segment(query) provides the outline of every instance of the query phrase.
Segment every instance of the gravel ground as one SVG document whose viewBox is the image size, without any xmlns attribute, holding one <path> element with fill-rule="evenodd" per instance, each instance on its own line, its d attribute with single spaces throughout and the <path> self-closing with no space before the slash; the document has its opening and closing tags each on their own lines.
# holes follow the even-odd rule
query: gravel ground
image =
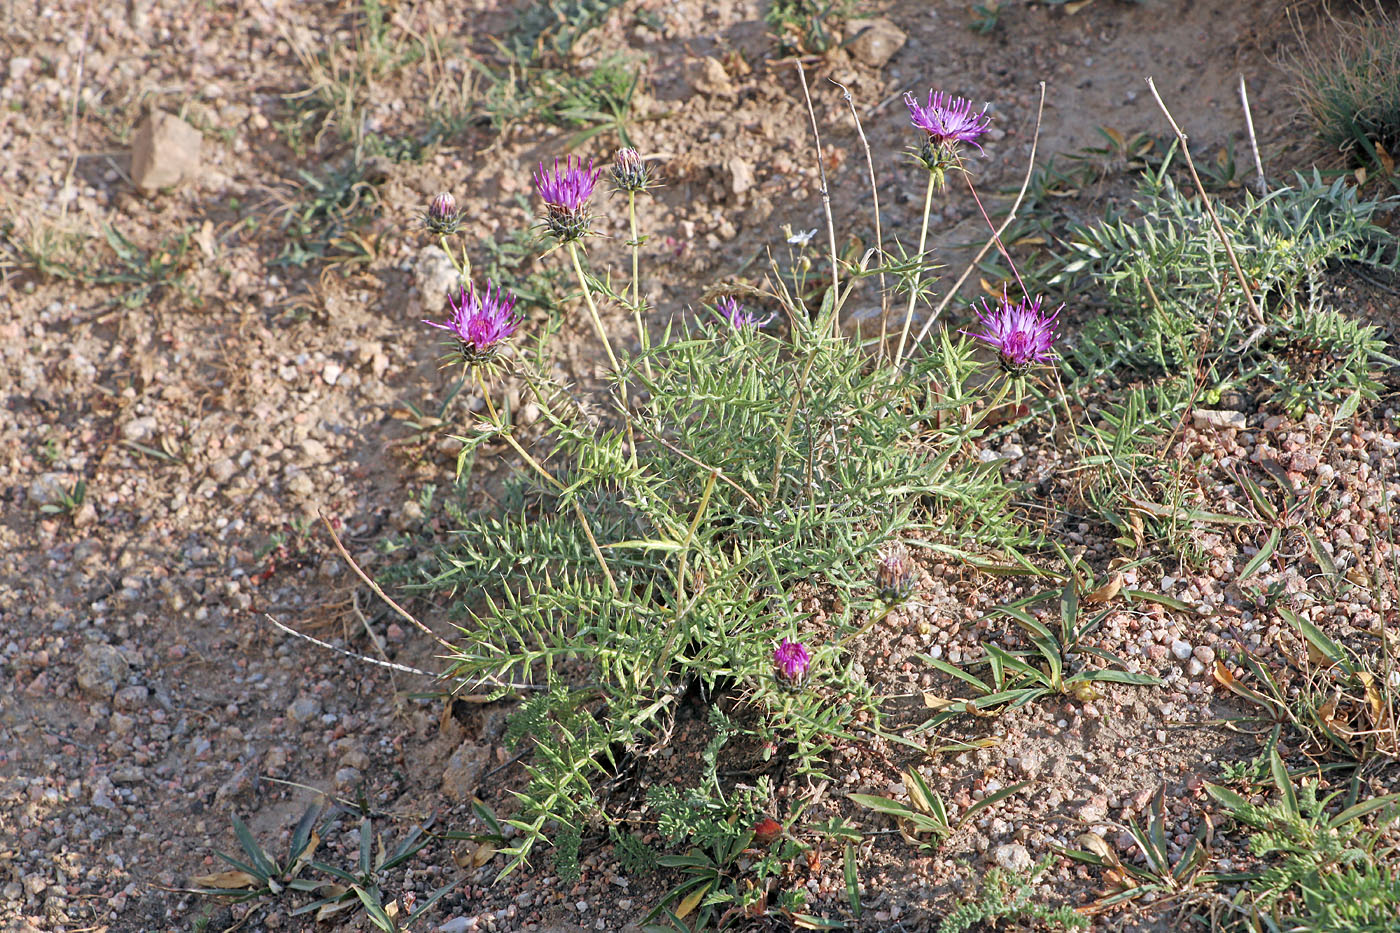
<svg viewBox="0 0 1400 933">
<path fill-rule="evenodd" d="M 502 132 L 472 121 L 417 161 L 367 160 L 360 187 L 295 223 L 351 154 L 333 131 L 291 146 L 294 96 L 312 84 L 306 51 L 351 47 L 359 17 L 352 3 L 70 3 L 9 4 L 0 16 L 7 67 L 0 84 L 0 221 L 9 244 L 0 313 L 0 925 L 22 931 L 227 928 L 237 915 L 186 890 L 235 846 L 231 814 L 278 852 L 316 789 L 371 813 L 391 839 L 432 818 L 437 829 L 479 829 L 473 795 L 504 812 L 519 771 L 500 741 L 511 703 L 446 705 L 430 679 L 345 658 L 280 633 L 263 616 L 373 657 L 435 671 L 434 645 L 360 587 L 317 520 L 327 516 L 358 563 L 374 574 L 408 564 L 448 523 L 423 492 L 450 486 L 454 442 L 408 427 L 409 405 L 436 411 L 444 391 L 434 335 L 416 323 L 436 294 L 415 217 L 434 192 L 453 188 L 483 241 L 524 227 L 529 166 L 562 150 L 567 133 L 525 123 Z M 1212 674 L 1239 647 L 1293 658 L 1302 649 L 1277 616 L 1247 602 L 1233 582 L 1260 542 L 1255 536 L 1205 527 L 1190 531 L 1205 566 L 1127 574 L 1123 585 L 1175 597 L 1197 613 L 1142 602 L 1109 615 L 1094 643 L 1165 679 L 1163 688 L 1108 687 L 1091 703 L 1044 703 L 947 737 L 995 744 L 922 761 L 929 782 L 959 808 L 1016 780 L 1035 783 L 930 856 L 885 830 L 861 846 L 868 930 L 926 930 L 983 864 L 1022 865 L 1091 830 L 1126 852 L 1123 829 L 1164 782 L 1177 846 L 1196 828 L 1216 762 L 1254 754 L 1255 744 L 1220 724 L 1235 709 Z M 1077 12 L 1017 6 L 990 38 L 968 31 L 963 2 L 873 6 L 878 31 L 809 65 L 838 218 L 864 216 L 865 160 L 831 76 L 852 89 L 878 160 L 887 237 L 917 226 L 921 183 L 897 155 L 909 141 L 898 93 L 934 85 L 995 102 L 984 191 L 1020 182 L 1041 78 L 1051 83 L 1041 151 L 1072 151 L 1101 141 L 1093 127 L 1162 131 L 1139 80 L 1148 62 L 1196 139 L 1243 141 L 1233 82 L 1245 70 L 1267 158 L 1288 159 L 1291 103 L 1273 59 L 1293 41 L 1287 26 L 1234 3 L 1181 0 L 1141 8 L 1102 0 Z M 647 56 L 647 79 L 634 104 L 638 146 L 663 164 L 668 185 L 647 208 L 657 329 L 784 235 L 819 225 L 817 182 L 801 95 L 754 3 L 626 2 L 575 49 L 582 68 L 619 47 Z M 1244 510 L 1236 470 L 1264 479 L 1275 468 L 1327 509 L 1317 528 L 1340 572 L 1370 573 L 1391 560 L 1390 511 L 1400 490 L 1393 394 L 1340 434 L 1327 421 L 1248 411 L 1244 430 L 1186 423 L 1171 455 L 1211 464 L 1196 479 L 1203 509 Z M 398 894 L 455 885 L 430 916 L 443 930 L 624 930 L 652 905 L 664 880 L 629 879 L 608 847 L 586 847 L 579 881 L 565 885 L 542 864 L 492 885 L 500 859 L 475 866 L 469 844 L 436 838 L 398 879 Z M 922 568 L 917 596 L 861 646 L 860 668 L 879 692 L 909 699 L 908 723 L 920 721 L 923 694 L 951 695 L 952 684 L 910 659 L 921 652 L 969 663 L 988 639 L 1014 645 L 982 612 L 1027 590 L 935 562 Z M 447 50 L 437 69 L 418 64 L 383 74 L 368 97 L 363 128 L 388 140 L 417 134 L 447 85 L 471 86 L 466 53 L 508 33 L 515 9 L 480 1 L 387 4 L 394 38 L 434 35 Z M 1278 587 L 1333 637 L 1364 639 L 1395 620 L 1394 594 L 1319 600 L 1308 552 L 1294 540 L 1253 582 Z M 876 742 L 837 749 L 835 781 L 811 819 L 846 814 L 845 792 L 900 795 L 910 750 Z M 1062 456 L 1045 437 L 1006 435 L 994 451 L 1014 478 L 1035 479 L 1054 502 Z M 950 197 L 934 216 L 950 270 L 981 222 L 965 199 Z M 1103 891 L 1101 878 L 1060 861 L 1041 882 L 1047 899 L 1083 904 Z M 834 915 L 846 894 L 836 857 L 803 875 L 815 912 Z M 679 725 L 676 758 L 647 765 L 652 780 L 679 779 L 707 735 L 702 717 Z M 572 323 L 561 334 L 567 377 L 587 384 L 600 361 Z M 350 863 L 358 822 L 343 816 L 324 837 L 318 859 Z M 1113 552 L 1099 527 L 1059 528 L 1101 571 Z M 1171 929 L 1166 912 L 1106 915 L 1103 929 Z M 1394 297 L 1356 284 L 1355 303 L 1393 327 Z M 253 917 L 244 929 L 312 929 L 282 906 Z M 447 636 L 449 607 L 415 599 L 412 611 Z M 483 401 L 463 392 L 441 415 L 456 425 Z M 496 483 L 491 463 L 464 495 L 484 502 Z M 85 258 L 99 262 L 107 281 L 64 276 Z M 181 118 L 183 129 L 141 124 L 150 107 Z M 1129 189 L 1123 184 L 1082 201 L 1089 212 Z M 596 263 L 616 262 L 618 242 L 595 247 Z M 620 242 L 625 228 L 616 214 L 600 222 Z M 297 265 L 308 246 L 327 255 Z"/>
</svg>

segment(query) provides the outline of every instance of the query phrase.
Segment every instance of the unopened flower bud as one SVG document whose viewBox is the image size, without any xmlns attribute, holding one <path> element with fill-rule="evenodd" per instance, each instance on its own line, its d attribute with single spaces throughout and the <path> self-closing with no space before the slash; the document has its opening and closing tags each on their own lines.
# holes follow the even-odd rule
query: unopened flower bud
<svg viewBox="0 0 1400 933">
<path fill-rule="evenodd" d="M 450 235 L 456 232 L 460 224 L 460 216 L 454 196 L 450 193 L 444 192 L 436 196 L 430 204 L 425 216 L 425 224 L 431 232 L 438 235 Z"/>
<path fill-rule="evenodd" d="M 914 564 L 906 548 L 901 544 L 894 547 L 881 558 L 877 567 L 876 578 L 878 591 L 881 598 L 892 603 L 904 601 L 912 593 L 914 585 Z"/>
<path fill-rule="evenodd" d="M 638 192 L 646 190 L 651 185 L 651 178 L 647 165 L 638 151 L 630 147 L 625 147 L 617 151 L 612 173 L 618 189 L 623 191 Z"/>
</svg>

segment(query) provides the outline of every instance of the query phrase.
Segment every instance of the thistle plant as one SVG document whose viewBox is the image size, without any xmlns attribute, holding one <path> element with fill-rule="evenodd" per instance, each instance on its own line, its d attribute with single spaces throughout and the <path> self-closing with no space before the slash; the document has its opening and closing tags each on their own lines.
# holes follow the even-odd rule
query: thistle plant
<svg viewBox="0 0 1400 933">
<path fill-rule="evenodd" d="M 467 368 L 487 366 L 495 361 L 502 345 L 515 333 L 521 321 L 514 311 L 515 296 L 488 281 L 482 291 L 478 292 L 472 282 L 467 284 L 456 299 L 448 298 L 452 313 L 446 322 L 422 321 L 430 326 L 448 331 L 456 338 L 456 357 Z"/>
<path fill-rule="evenodd" d="M 856 641 L 912 596 L 915 564 L 904 540 L 932 543 L 943 555 L 1009 560 L 1032 538 L 1013 519 L 999 469 L 974 455 L 992 392 L 978 375 L 977 338 L 991 342 L 1019 377 L 1050 358 L 1055 319 L 1028 298 L 1021 317 L 971 338 L 946 331 L 918 354 L 876 360 L 834 325 L 856 287 L 891 270 L 875 251 L 814 289 L 802 261 L 785 270 L 772 260 L 761 285 L 721 291 L 712 309 L 723 325 L 673 319 L 654 344 L 644 327 L 637 197 L 655 184 L 650 166 L 631 148 L 616 153 L 610 176 L 627 198 L 632 274 L 628 288 L 614 289 L 612 274 L 591 274 L 581 258 L 600 169 L 572 156 L 535 172 L 545 234 L 567 253 L 592 324 L 611 364 L 612 408 L 599 414 L 558 383 L 546 333 L 517 343 L 507 363 L 540 405 L 539 434 L 528 448 L 486 397 L 485 430 L 463 433 L 464 452 L 495 436 L 507 441 L 526 467 L 508 485 L 503 511 L 478 517 L 454 536 L 422 583 L 423 589 L 485 595 L 461 631 L 446 677 L 528 685 L 539 690 L 515 715 L 508 734 L 535 754 L 526 759 L 508 871 L 523 863 L 541 840 L 571 850 L 588 822 L 610 818 L 595 788 L 625 754 L 638 754 L 661 732 L 693 685 L 708 696 L 727 690 L 741 713 L 734 725 L 789 761 L 793 774 L 820 777 L 833 740 L 858 741 L 857 711 L 878 729 L 879 705 L 847 660 Z M 524 327 L 499 282 L 465 287 L 447 321 L 429 323 L 455 336 L 458 357 L 484 382 L 487 366 Z M 954 160 L 986 130 L 987 118 L 964 101 L 936 96 L 911 112 L 938 158 Z M 600 298 L 632 308 L 639 336 L 637 353 L 618 354 L 601 322 Z M 831 610 L 813 623 L 792 594 L 813 585 L 830 597 Z M 790 324 L 780 334 L 763 329 L 779 313 Z M 435 204 L 428 212 L 446 224 L 453 206 Z M 628 405 L 630 385 L 644 402 Z"/>
<path fill-rule="evenodd" d="M 545 225 L 548 233 L 567 249 L 592 322 L 614 372 L 621 373 L 620 366 L 600 317 L 592 290 L 580 260 L 578 242 L 589 233 L 590 209 L 589 202 L 600 174 L 590 161 L 585 169 L 582 159 L 569 156 L 562 170 L 556 158 L 552 172 L 541 163 L 535 175 L 536 190 L 546 207 Z"/>
<path fill-rule="evenodd" d="M 777 676 L 780 680 L 790 684 L 798 684 L 804 679 L 811 664 L 811 657 L 806 647 L 797 641 L 784 638 L 773 652 L 773 658 Z"/>
</svg>

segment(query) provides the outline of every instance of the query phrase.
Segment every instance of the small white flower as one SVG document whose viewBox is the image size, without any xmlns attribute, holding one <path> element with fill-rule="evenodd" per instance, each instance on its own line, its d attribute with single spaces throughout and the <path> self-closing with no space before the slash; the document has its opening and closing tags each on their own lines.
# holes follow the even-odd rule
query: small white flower
<svg viewBox="0 0 1400 933">
<path fill-rule="evenodd" d="M 806 246 L 817 233 L 817 228 L 813 228 L 804 232 L 791 235 L 787 241 L 790 245 Z"/>
</svg>

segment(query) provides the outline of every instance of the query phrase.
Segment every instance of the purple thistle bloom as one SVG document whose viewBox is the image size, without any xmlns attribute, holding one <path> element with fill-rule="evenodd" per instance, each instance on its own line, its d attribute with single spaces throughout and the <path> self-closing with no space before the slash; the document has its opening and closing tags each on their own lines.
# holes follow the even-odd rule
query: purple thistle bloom
<svg viewBox="0 0 1400 933">
<path fill-rule="evenodd" d="M 735 330 L 763 327 L 773 319 L 773 315 L 760 321 L 755 313 L 749 310 L 745 306 L 732 296 L 728 296 L 718 299 L 715 308 Z"/>
<path fill-rule="evenodd" d="M 589 219 L 587 207 L 601 170 L 595 170 L 591 159 L 585 169 L 582 159 L 569 156 L 562 170 L 556 157 L 552 171 L 546 169 L 542 161 L 534 177 L 537 192 L 547 206 L 547 224 L 552 234 L 562 241 L 578 239 L 586 234 Z"/>
<path fill-rule="evenodd" d="M 811 663 L 810 654 L 801 643 L 784 638 L 774 652 L 774 661 L 779 679 L 792 683 L 800 682 L 805 676 Z"/>
<path fill-rule="evenodd" d="M 1057 318 L 1062 306 L 1047 314 L 1041 310 L 1041 298 L 1013 303 L 1004 294 L 995 308 L 989 307 L 984 298 L 981 309 L 973 309 L 984 328 L 982 332 L 960 331 L 966 335 L 983 341 L 997 349 L 1002 369 L 1014 376 L 1021 376 L 1035 363 L 1047 362 L 1053 358 L 1052 344 L 1056 336 Z"/>
<path fill-rule="evenodd" d="M 494 359 L 502 343 L 514 334 L 521 321 L 514 309 L 516 299 L 513 294 L 498 287 L 494 289 L 488 280 L 485 290 L 479 293 L 471 283 L 462 289 L 458 300 L 449 299 L 453 313 L 447 321 L 441 323 L 425 320 L 425 324 L 449 331 L 459 340 L 462 360 L 470 365 L 488 363 Z"/>
<path fill-rule="evenodd" d="M 960 143 L 967 143 L 982 151 L 977 139 L 987 130 L 990 120 L 985 111 L 974 112 L 971 101 L 938 92 L 930 91 L 927 107 L 919 104 L 913 94 L 907 93 L 903 97 L 910 113 L 911 123 L 928 134 L 930 143 L 940 149 L 951 151 Z"/>
</svg>

